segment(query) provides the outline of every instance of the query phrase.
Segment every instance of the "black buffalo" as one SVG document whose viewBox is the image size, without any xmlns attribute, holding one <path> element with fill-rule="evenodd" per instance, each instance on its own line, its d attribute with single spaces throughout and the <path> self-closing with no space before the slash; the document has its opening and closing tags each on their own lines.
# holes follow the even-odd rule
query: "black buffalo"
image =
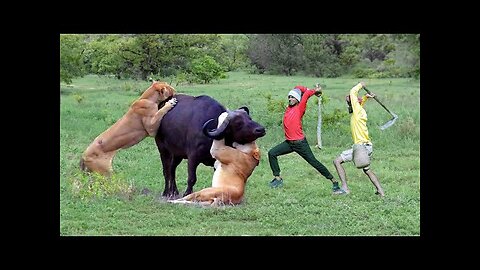
<svg viewBox="0 0 480 270">
<path fill-rule="evenodd" d="M 174 96 L 177 100 L 176 106 L 167 113 L 163 118 L 155 139 L 156 144 L 159 151 L 163 167 L 163 173 L 165 181 L 165 186 L 162 196 L 170 198 L 177 198 L 179 194 L 176 184 L 176 168 L 184 158 L 188 160 L 188 174 L 187 187 L 183 197 L 193 192 L 193 187 L 197 181 L 196 170 L 199 164 L 202 163 L 207 166 L 213 166 L 215 161 L 210 154 L 210 150 L 213 140 L 203 133 L 203 125 L 207 123 L 210 129 L 214 129 L 210 135 L 225 138 L 226 144 L 231 146 L 234 141 L 240 143 L 245 143 L 253 141 L 265 135 L 265 128 L 251 119 L 248 108 L 243 107 L 234 111 L 229 111 L 229 122 L 228 126 L 223 125 L 216 130 L 218 122 L 218 116 L 223 112 L 227 111 L 225 107 L 215 100 L 208 96 L 200 96 L 196 97 L 179 94 Z M 159 107 L 164 106 L 162 102 Z"/>
</svg>

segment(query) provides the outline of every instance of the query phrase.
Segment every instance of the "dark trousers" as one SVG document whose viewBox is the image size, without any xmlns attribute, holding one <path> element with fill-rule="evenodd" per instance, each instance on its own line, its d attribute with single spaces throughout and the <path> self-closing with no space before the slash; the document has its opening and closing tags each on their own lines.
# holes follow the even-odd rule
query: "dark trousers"
<svg viewBox="0 0 480 270">
<path fill-rule="evenodd" d="M 286 140 L 271 149 L 268 153 L 269 163 L 274 176 L 280 176 L 280 170 L 277 157 L 283 155 L 295 152 L 297 153 L 319 172 L 328 179 L 333 179 L 333 177 L 326 167 L 316 159 L 311 150 L 306 138 L 302 140 L 292 141 Z"/>
</svg>

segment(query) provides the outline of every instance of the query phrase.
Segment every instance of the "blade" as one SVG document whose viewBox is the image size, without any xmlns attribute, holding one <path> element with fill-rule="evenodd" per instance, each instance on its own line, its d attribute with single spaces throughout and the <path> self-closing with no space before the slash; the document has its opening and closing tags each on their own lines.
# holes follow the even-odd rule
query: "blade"
<svg viewBox="0 0 480 270">
<path fill-rule="evenodd" d="M 396 121 L 398 117 L 396 114 L 393 114 L 394 117 L 386 123 L 379 128 L 382 130 L 384 130 L 389 127 L 393 125 Z"/>
</svg>

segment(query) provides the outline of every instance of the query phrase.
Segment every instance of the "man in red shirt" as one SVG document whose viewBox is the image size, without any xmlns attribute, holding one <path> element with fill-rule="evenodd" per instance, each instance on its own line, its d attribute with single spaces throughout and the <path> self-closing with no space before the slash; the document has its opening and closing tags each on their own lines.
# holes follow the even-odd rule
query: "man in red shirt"
<svg viewBox="0 0 480 270">
<path fill-rule="evenodd" d="M 268 153 L 269 163 L 273 173 L 274 179 L 270 181 L 270 186 L 274 188 L 283 186 L 283 180 L 280 174 L 280 170 L 277 157 L 283 155 L 296 152 L 326 178 L 332 182 L 334 192 L 339 189 L 338 181 L 334 180 L 333 176 L 325 166 L 316 159 L 312 152 L 302 129 L 302 118 L 305 113 L 308 99 L 314 95 L 319 96 L 322 94 L 321 87 L 310 89 L 304 86 L 297 86 L 288 93 L 289 104 L 284 114 L 283 122 L 283 126 L 286 140 L 271 149 Z"/>
</svg>

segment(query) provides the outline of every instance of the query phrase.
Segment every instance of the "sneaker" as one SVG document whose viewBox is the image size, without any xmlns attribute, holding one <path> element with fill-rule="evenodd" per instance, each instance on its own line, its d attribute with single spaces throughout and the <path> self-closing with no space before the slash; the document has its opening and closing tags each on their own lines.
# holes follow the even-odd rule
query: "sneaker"
<svg viewBox="0 0 480 270">
<path fill-rule="evenodd" d="M 337 182 L 335 183 L 333 183 L 333 185 L 332 190 L 334 195 L 342 195 L 350 193 L 348 192 L 350 191 L 346 191 L 339 187 L 339 183 Z"/>
<path fill-rule="evenodd" d="M 274 179 L 270 181 L 269 185 L 271 186 L 269 187 L 275 188 L 282 187 L 283 185 L 283 179 L 277 180 L 279 179 L 275 178 Z"/>
<path fill-rule="evenodd" d="M 333 191 L 334 196 L 335 195 L 346 195 L 350 193 L 346 191 L 341 188 L 337 189 L 339 190 Z"/>
<path fill-rule="evenodd" d="M 334 182 L 333 185 L 332 190 L 334 193 L 339 191 L 340 190 L 342 189 L 339 187 L 339 183 L 338 182 Z"/>
</svg>

